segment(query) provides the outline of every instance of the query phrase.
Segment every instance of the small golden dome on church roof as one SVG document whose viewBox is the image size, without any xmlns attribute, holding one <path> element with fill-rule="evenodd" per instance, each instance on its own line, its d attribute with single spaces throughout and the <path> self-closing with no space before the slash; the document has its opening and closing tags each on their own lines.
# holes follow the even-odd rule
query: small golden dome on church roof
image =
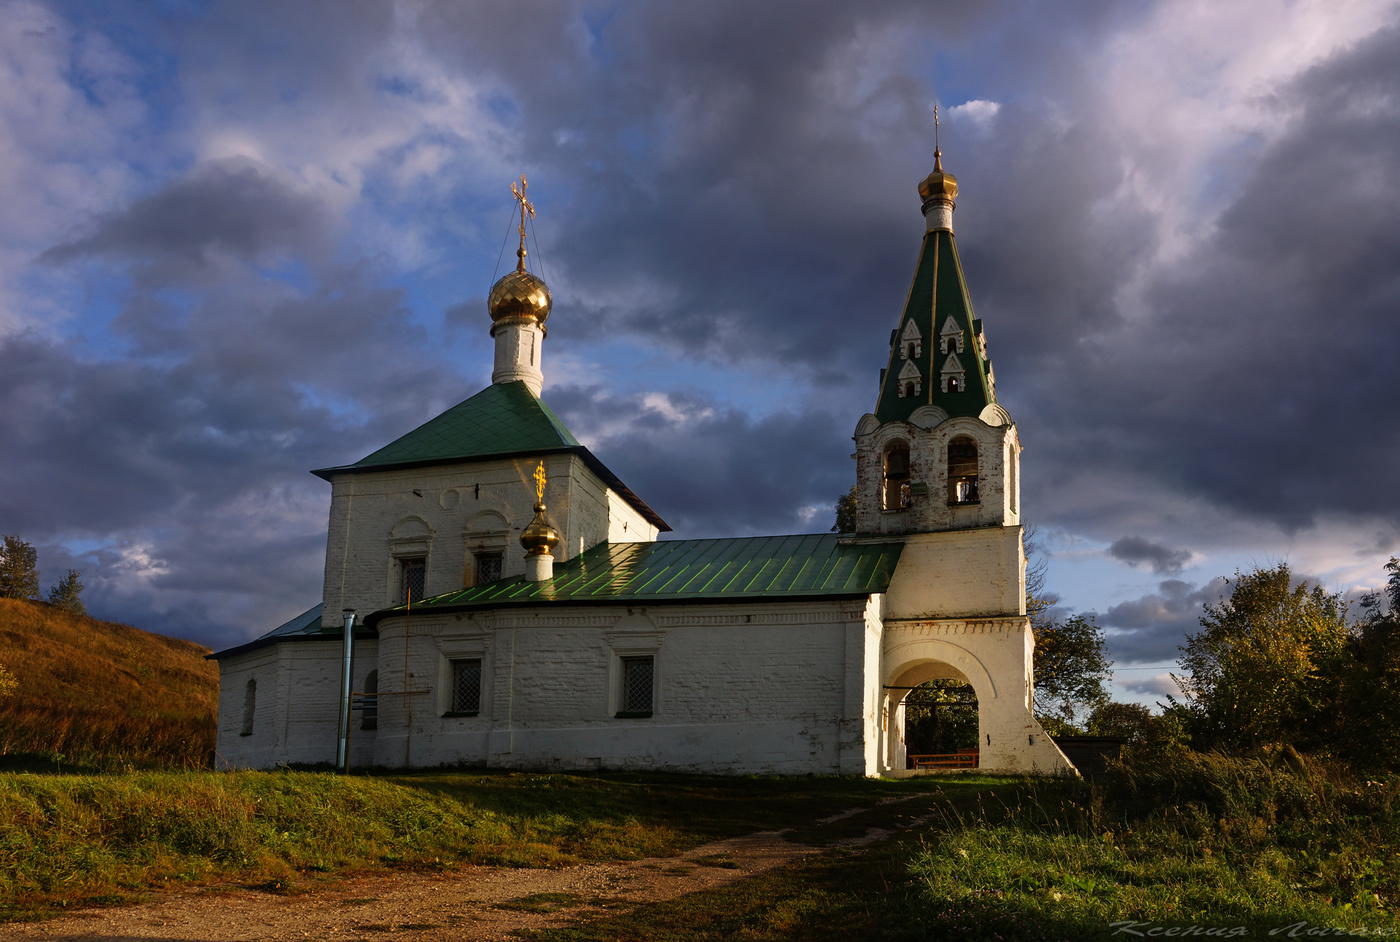
<svg viewBox="0 0 1400 942">
<path fill-rule="evenodd" d="M 520 541 L 528 556 L 543 555 L 552 555 L 554 549 L 562 541 L 558 531 L 547 518 L 545 504 L 541 502 L 534 505 L 535 517 L 521 534 Z"/>
<path fill-rule="evenodd" d="M 932 173 L 919 184 L 919 193 L 925 203 L 938 199 L 955 200 L 958 192 L 958 184 L 955 176 L 949 173 L 944 172 L 941 166 L 941 154 L 936 148 L 935 153 L 935 167 Z"/>
<path fill-rule="evenodd" d="M 488 310 L 493 322 L 512 317 L 530 317 L 543 326 L 552 308 L 552 295 L 544 281 L 523 268 L 523 256 L 520 266 L 508 273 L 494 284 L 488 297 Z"/>
</svg>

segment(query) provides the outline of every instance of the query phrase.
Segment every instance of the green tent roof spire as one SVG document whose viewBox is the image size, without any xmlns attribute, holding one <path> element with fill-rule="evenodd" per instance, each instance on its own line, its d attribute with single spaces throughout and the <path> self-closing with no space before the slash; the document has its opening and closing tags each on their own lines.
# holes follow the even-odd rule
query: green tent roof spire
<svg viewBox="0 0 1400 942">
<path fill-rule="evenodd" d="M 890 352 L 874 414 L 881 422 L 907 420 L 916 408 L 930 404 L 941 407 L 950 417 L 978 416 L 987 405 L 996 402 L 993 376 L 980 321 L 974 314 L 951 227 L 952 202 L 957 193 L 956 179 L 942 170 L 940 161 L 936 170 L 919 185 L 928 227 L 901 320 L 891 337 Z"/>
</svg>

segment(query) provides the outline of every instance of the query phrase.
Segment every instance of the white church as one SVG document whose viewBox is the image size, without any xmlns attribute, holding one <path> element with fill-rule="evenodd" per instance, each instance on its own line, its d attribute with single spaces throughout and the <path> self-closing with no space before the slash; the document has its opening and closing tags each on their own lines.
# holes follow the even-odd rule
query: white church
<svg viewBox="0 0 1400 942">
<path fill-rule="evenodd" d="M 494 285 L 487 300 L 496 354 L 491 386 L 353 464 L 313 471 L 332 486 L 322 603 L 255 640 L 217 653 L 221 682 L 216 761 L 231 768 L 331 762 L 398 768 L 456 765 L 520 769 L 650 769 L 718 773 L 907 775 L 903 701 L 911 689 L 933 678 L 970 683 L 978 703 L 978 749 L 966 761 L 988 771 L 1073 772 L 1073 767 L 1031 714 L 1033 630 L 1026 615 L 1017 429 L 997 400 L 981 322 L 974 317 L 951 228 L 957 184 L 935 151 L 935 170 L 918 186 L 927 228 L 905 308 L 893 335 L 875 406 L 854 429 L 857 495 L 855 533 L 688 540 L 658 539 L 667 523 L 567 429 L 543 400 L 542 352 L 553 298 L 544 282 L 525 268 L 523 192 L 519 265 Z M 354 712 L 341 721 L 347 659 Z"/>
</svg>

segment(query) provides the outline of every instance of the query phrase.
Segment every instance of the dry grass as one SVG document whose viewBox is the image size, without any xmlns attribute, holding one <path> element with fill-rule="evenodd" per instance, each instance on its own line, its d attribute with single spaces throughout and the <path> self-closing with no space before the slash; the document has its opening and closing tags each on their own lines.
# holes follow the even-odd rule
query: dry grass
<svg viewBox="0 0 1400 942">
<path fill-rule="evenodd" d="M 0 662 L 19 681 L 14 695 L 0 702 L 0 756 L 32 755 L 61 756 L 65 761 L 104 767 L 123 764 L 201 765 L 214 745 L 218 690 L 218 666 L 203 659 L 208 649 L 193 643 L 79 615 L 41 603 L 0 598 Z"/>
</svg>

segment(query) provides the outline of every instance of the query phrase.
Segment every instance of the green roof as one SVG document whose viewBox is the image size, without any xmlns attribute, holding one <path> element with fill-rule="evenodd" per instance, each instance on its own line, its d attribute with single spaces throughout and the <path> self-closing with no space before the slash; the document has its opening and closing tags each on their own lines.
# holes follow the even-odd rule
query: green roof
<svg viewBox="0 0 1400 942">
<path fill-rule="evenodd" d="M 982 324 L 975 318 L 952 232 L 934 229 L 926 234 L 903 315 L 891 343 L 891 351 L 874 414 L 882 422 L 907 419 L 917 407 L 928 404 L 940 406 L 950 417 L 978 416 L 987 405 L 996 401 L 994 389 L 989 379 L 990 365 L 981 351 Z M 962 350 L 955 354 L 964 374 L 966 389 L 949 393 L 941 382 L 943 366 L 950 355 L 944 351 L 942 332 L 950 316 L 962 331 Z M 917 371 L 920 389 L 918 395 L 900 397 L 901 375 L 910 362 Z M 922 341 L 922 354 L 910 360 L 903 355 L 908 346 L 902 342 L 909 323 L 913 322 Z"/>
<path fill-rule="evenodd" d="M 669 531 L 671 527 L 572 435 L 556 414 L 521 381 L 494 384 L 353 464 L 315 470 L 311 473 L 330 481 L 333 475 L 481 459 L 564 452 L 577 453 L 594 473 L 661 531 Z"/>
<path fill-rule="evenodd" d="M 322 622 L 323 604 L 319 603 L 313 607 L 252 641 L 208 655 L 205 658 L 216 660 L 286 641 L 338 641 L 343 639 L 343 623 L 325 627 Z M 356 638 L 371 640 L 378 636 L 361 622 L 355 626 Z"/>
<path fill-rule="evenodd" d="M 570 560 L 555 565 L 553 578 L 531 583 L 520 577 L 506 579 L 438 596 L 412 606 L 414 613 L 565 603 L 642 603 L 759 600 L 862 596 L 887 590 L 902 549 L 902 543 L 844 544 L 836 534 L 622 543 L 603 543 Z M 367 623 L 406 611 L 401 607 L 373 613 Z"/>
<path fill-rule="evenodd" d="M 502 384 L 494 384 L 353 464 L 312 472 L 325 477 L 328 473 L 520 454 L 570 450 L 582 447 L 551 409 L 531 392 L 523 381 Z"/>
</svg>

